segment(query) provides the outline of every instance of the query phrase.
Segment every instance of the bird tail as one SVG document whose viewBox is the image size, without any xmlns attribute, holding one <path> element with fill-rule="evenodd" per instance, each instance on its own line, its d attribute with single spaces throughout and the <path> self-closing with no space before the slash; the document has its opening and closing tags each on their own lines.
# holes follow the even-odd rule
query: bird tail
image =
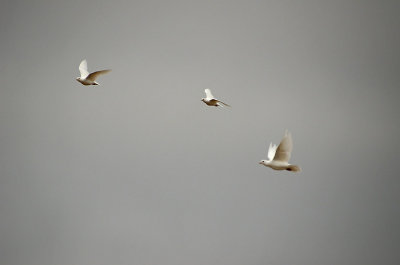
<svg viewBox="0 0 400 265">
<path fill-rule="evenodd" d="M 223 105 L 228 107 L 232 107 L 231 106 L 221 101 L 218 101 L 218 103 L 222 103 L 224 105 L 218 104 L 219 106 L 223 106 Z"/>
<path fill-rule="evenodd" d="M 287 169 L 286 170 L 294 172 L 300 172 L 301 170 L 301 168 L 299 166 L 295 165 L 289 165 Z"/>
</svg>

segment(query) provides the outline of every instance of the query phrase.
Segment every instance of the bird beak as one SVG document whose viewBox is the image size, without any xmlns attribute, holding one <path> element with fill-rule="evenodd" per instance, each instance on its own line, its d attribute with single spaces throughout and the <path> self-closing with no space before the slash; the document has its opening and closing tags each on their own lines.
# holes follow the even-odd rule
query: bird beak
<svg viewBox="0 0 400 265">
<path fill-rule="evenodd" d="M 259 163 L 259 164 L 263 164 L 261 160 Z"/>
</svg>

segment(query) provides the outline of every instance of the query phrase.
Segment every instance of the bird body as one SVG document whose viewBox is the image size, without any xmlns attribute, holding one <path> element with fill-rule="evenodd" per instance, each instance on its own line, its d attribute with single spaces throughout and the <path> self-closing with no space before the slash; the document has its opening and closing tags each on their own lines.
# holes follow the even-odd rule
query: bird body
<svg viewBox="0 0 400 265">
<path fill-rule="evenodd" d="M 214 106 L 216 107 L 225 105 L 224 106 L 232 107 L 231 106 L 215 98 L 214 97 L 211 93 L 210 89 L 207 88 L 206 90 L 205 88 L 206 98 L 202 98 L 201 101 L 203 101 L 206 105 L 210 106 Z"/>
<path fill-rule="evenodd" d="M 270 144 L 268 152 L 268 160 L 262 160 L 258 163 L 268 167 L 269 167 L 275 170 L 286 170 L 290 171 L 297 172 L 301 171 L 300 167 L 296 165 L 289 164 L 289 160 L 291 155 L 292 149 L 292 141 L 291 134 L 286 130 L 285 134 L 278 147 L 275 145 Z"/>
<path fill-rule="evenodd" d="M 82 84 L 86 86 L 93 85 L 99 85 L 97 82 L 86 79 L 82 79 L 78 77 L 76 80 Z"/>
<path fill-rule="evenodd" d="M 98 85 L 100 84 L 95 81 L 96 80 L 98 76 L 109 72 L 112 70 L 102 70 L 94 72 L 89 74 L 88 70 L 87 69 L 87 63 L 86 58 L 84 61 L 83 59 L 79 66 L 79 69 L 81 76 L 76 78 L 77 81 L 86 86 L 91 85 Z"/>
<path fill-rule="evenodd" d="M 214 99 L 210 99 L 204 98 L 203 101 L 206 105 L 210 106 L 214 106 L 216 107 L 221 106 L 218 101 L 219 100 Z"/>
<path fill-rule="evenodd" d="M 268 167 L 269 167 L 275 170 L 285 170 L 297 172 L 301 170 L 297 165 L 292 165 L 288 163 L 276 161 L 266 161 L 264 160 L 259 163 L 265 166 Z"/>
</svg>

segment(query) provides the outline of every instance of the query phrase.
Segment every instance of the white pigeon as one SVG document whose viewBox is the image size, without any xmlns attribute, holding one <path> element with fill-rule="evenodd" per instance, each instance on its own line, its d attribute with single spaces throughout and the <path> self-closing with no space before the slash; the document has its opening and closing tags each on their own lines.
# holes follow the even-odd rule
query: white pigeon
<svg viewBox="0 0 400 265">
<path fill-rule="evenodd" d="M 79 69 L 81 76 L 76 78 L 77 81 L 86 86 L 91 85 L 99 85 L 96 81 L 95 83 L 96 78 L 100 75 L 110 72 L 112 70 L 103 70 L 94 72 L 89 74 L 87 66 L 87 62 L 85 58 L 80 64 L 79 67 Z"/>
<path fill-rule="evenodd" d="M 225 105 L 226 106 L 231 107 L 231 106 L 215 98 L 214 97 L 211 93 L 210 89 L 207 88 L 206 90 L 205 88 L 206 98 L 202 98 L 201 101 L 202 101 L 209 106 L 214 106 L 216 107 Z"/>
<path fill-rule="evenodd" d="M 289 160 L 291 155 L 292 149 L 292 138 L 290 133 L 286 129 L 285 134 L 278 147 L 274 144 L 270 143 L 268 154 L 268 160 L 263 160 L 258 163 L 276 170 L 286 170 L 290 171 L 297 172 L 301 171 L 300 167 L 296 165 L 289 164 Z"/>
</svg>

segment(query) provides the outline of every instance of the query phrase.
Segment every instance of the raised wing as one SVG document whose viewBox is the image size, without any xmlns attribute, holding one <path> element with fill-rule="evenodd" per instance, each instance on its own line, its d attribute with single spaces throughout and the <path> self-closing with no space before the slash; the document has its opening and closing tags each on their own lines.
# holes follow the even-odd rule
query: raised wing
<svg viewBox="0 0 400 265">
<path fill-rule="evenodd" d="M 210 89 L 207 88 L 206 90 L 205 88 L 206 98 L 213 99 L 214 97 L 211 92 Z"/>
<path fill-rule="evenodd" d="M 288 162 L 290 158 L 292 150 L 292 140 L 291 135 L 286 129 L 285 135 L 278 146 L 273 160 L 275 161 Z"/>
<path fill-rule="evenodd" d="M 87 66 L 87 62 L 85 58 L 84 60 L 82 60 L 79 66 L 79 69 L 81 76 L 82 79 L 85 79 L 89 74 Z"/>
<path fill-rule="evenodd" d="M 269 146 L 268 153 L 268 158 L 271 162 L 274 158 L 276 152 L 277 146 L 278 145 L 272 144 L 272 141 Z"/>
<path fill-rule="evenodd" d="M 112 70 L 107 69 L 109 70 L 103 70 L 94 72 L 88 75 L 86 79 L 94 82 L 99 75 L 105 74 L 111 71 Z"/>
</svg>

